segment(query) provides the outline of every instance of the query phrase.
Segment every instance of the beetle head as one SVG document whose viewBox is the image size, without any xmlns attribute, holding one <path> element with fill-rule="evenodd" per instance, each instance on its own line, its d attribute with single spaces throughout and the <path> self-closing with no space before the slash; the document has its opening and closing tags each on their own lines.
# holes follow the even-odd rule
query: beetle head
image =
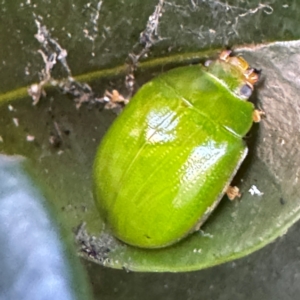
<svg viewBox="0 0 300 300">
<path fill-rule="evenodd" d="M 231 91 L 244 99 L 248 99 L 252 93 L 254 84 L 259 80 L 260 75 L 260 71 L 254 68 L 251 68 L 246 60 L 240 56 L 231 56 L 232 51 L 228 50 L 224 50 L 216 61 L 212 62 L 207 66 L 208 72 L 215 76 L 227 86 L 228 86 Z"/>
</svg>

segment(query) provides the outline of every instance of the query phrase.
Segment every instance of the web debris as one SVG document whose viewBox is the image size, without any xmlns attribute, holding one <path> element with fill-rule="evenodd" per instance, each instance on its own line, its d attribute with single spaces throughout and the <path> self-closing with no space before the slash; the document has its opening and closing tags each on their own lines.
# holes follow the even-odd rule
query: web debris
<svg viewBox="0 0 300 300">
<path fill-rule="evenodd" d="M 158 4 L 156 5 L 153 13 L 149 17 L 145 29 L 140 33 L 139 42 L 134 45 L 132 52 L 128 54 L 128 56 L 126 60 L 127 66 L 125 81 L 125 85 L 128 92 L 128 96 L 126 97 L 122 96 L 117 90 L 113 90 L 111 93 L 106 90 L 104 96 L 99 100 L 106 102 L 105 108 L 111 109 L 120 108 L 128 103 L 134 92 L 135 78 L 134 73 L 137 68 L 139 62 L 142 58 L 146 57 L 152 46 L 166 38 L 161 37 L 159 33 L 159 21 L 163 13 L 164 0 L 159 0 Z"/>
<path fill-rule="evenodd" d="M 41 49 L 37 51 L 41 55 L 45 65 L 40 74 L 40 82 L 31 85 L 28 89 L 28 94 L 33 98 L 33 105 L 36 105 L 39 101 L 41 97 L 46 95 L 44 88 L 49 84 L 61 88 L 63 92 L 74 96 L 77 108 L 79 108 L 83 102 L 93 102 L 95 97 L 91 87 L 85 83 L 80 83 L 73 78 L 70 67 L 68 66 L 67 59 L 67 50 L 61 47 L 59 43 L 52 37 L 46 26 L 41 25 L 41 23 L 35 16 L 35 21 L 38 31 L 35 35 L 35 37 L 41 45 Z M 57 80 L 52 77 L 51 72 L 58 61 L 62 65 L 63 69 L 67 74 L 67 78 L 62 80 Z"/>
<path fill-rule="evenodd" d="M 248 17 L 261 11 L 262 12 L 268 15 L 273 14 L 273 8 L 268 4 L 260 3 L 255 6 L 249 1 L 250 4 L 246 4 L 245 1 L 240 1 L 241 5 L 232 5 L 227 2 L 216 0 L 190 0 L 190 3 L 186 5 L 180 5 L 165 1 L 165 6 L 167 6 L 175 11 L 180 15 L 187 17 L 189 11 L 193 19 L 193 14 L 197 14 L 203 20 L 198 28 L 196 28 L 186 25 L 186 23 L 180 25 L 180 30 L 187 34 L 191 34 L 200 39 L 204 47 L 212 43 L 216 40 L 220 40 L 223 45 L 228 43 L 229 39 L 234 36 L 239 37 L 239 26 L 241 19 Z"/>
<path fill-rule="evenodd" d="M 132 52 L 128 54 L 127 63 L 128 66 L 127 70 L 127 74 L 125 80 L 126 87 L 130 93 L 130 97 L 132 96 L 134 88 L 134 73 L 138 65 L 139 60 L 144 57 L 146 57 L 152 46 L 166 38 L 161 37 L 159 33 L 159 21 L 163 14 L 164 0 L 159 0 L 158 4 L 156 5 L 153 13 L 149 16 L 145 30 L 140 33 L 139 43 L 134 46 Z M 143 49 L 139 50 L 141 45 Z"/>
<path fill-rule="evenodd" d="M 264 13 L 269 15 L 273 13 L 273 9 L 270 5 L 259 3 L 260 4 L 256 7 L 251 9 L 242 9 L 245 11 L 239 14 L 235 18 L 235 22 L 233 25 L 233 30 L 237 36 L 239 35 L 237 31 L 237 26 L 240 18 L 246 17 L 246 16 L 257 13 L 258 11 L 262 10 Z"/>
<path fill-rule="evenodd" d="M 95 52 L 94 54 L 95 48 L 95 41 L 98 36 L 98 23 L 100 16 L 100 12 L 102 5 L 103 1 L 99 1 L 97 4 L 96 8 L 95 8 L 89 3 L 86 4 L 86 8 L 92 10 L 91 16 L 91 20 L 92 26 L 89 30 L 88 28 L 83 29 L 84 36 L 92 42 L 92 56 L 95 56 Z"/>
<path fill-rule="evenodd" d="M 103 265 L 109 264 L 113 264 L 113 261 L 109 257 L 109 253 L 115 250 L 119 243 L 108 234 L 103 233 L 98 237 L 89 234 L 86 230 L 86 223 L 81 223 L 78 227 L 75 234 L 75 238 L 79 253 L 84 257 L 86 257 Z"/>
</svg>

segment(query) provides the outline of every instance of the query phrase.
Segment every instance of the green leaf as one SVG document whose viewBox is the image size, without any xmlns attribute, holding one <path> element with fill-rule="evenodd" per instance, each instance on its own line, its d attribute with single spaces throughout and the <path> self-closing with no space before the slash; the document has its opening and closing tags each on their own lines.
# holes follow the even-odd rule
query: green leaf
<svg viewBox="0 0 300 300">
<path fill-rule="evenodd" d="M 36 174 L 46 187 L 53 203 L 61 212 L 64 225 L 70 230 L 86 221 L 86 232 L 82 229 L 76 239 L 96 251 L 89 254 L 81 247 L 81 254 L 87 258 L 115 268 L 124 268 L 137 271 L 187 271 L 201 269 L 244 256 L 266 245 L 285 232 L 300 217 L 299 182 L 299 125 L 298 90 L 300 41 L 280 42 L 252 47 L 236 49 L 240 53 L 255 67 L 262 70 L 262 80 L 256 91 L 257 105 L 265 111 L 267 117 L 249 133 L 247 139 L 250 148 L 250 152 L 235 181 L 243 193 L 242 201 L 231 203 L 224 199 L 203 227 L 201 232 L 196 233 L 174 246 L 159 250 L 142 250 L 125 245 L 115 240 L 103 226 L 93 201 L 91 175 L 92 165 L 97 145 L 106 130 L 115 117 L 111 111 L 101 111 L 84 106 L 77 110 L 72 102 L 53 90 L 48 92 L 47 99 L 40 102 L 37 107 L 32 107 L 29 98 L 17 99 L 11 103 L 13 110 L 8 110 L 6 101 L 10 94 L 1 97 L 0 118 L 1 134 L 3 141 L 0 145 L 1 151 L 10 154 L 21 154 L 31 158 Z M 157 60 L 140 67 L 140 75 L 154 73 L 153 66 L 157 63 L 167 69 L 172 57 L 165 60 Z M 61 137 L 61 145 L 52 146 L 48 143 L 50 135 Z M 179 59 L 189 61 L 195 59 L 196 54 L 176 57 L 173 62 Z M 263 195 L 252 195 L 248 192 L 254 184 Z M 36 137 L 33 142 L 25 140 L 28 135 Z M 15 126 L 13 119 L 18 119 L 19 127 Z M 99 77 L 99 84 L 107 84 L 104 78 L 101 82 Z M 95 240 L 90 240 L 89 235 L 97 236 Z"/>
</svg>

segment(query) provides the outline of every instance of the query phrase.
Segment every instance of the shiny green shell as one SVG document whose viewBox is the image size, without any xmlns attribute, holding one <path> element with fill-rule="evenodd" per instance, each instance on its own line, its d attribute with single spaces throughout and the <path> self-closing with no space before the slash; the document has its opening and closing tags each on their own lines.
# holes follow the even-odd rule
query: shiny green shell
<svg viewBox="0 0 300 300">
<path fill-rule="evenodd" d="M 177 68 L 163 74 L 147 83 L 140 89 L 113 124 L 100 144 L 94 163 L 94 189 L 97 206 L 116 237 L 128 244 L 140 247 L 153 248 L 163 247 L 177 242 L 202 224 L 221 199 L 247 152 L 247 149 L 242 138 L 249 130 L 252 124 L 253 104 L 245 100 L 239 93 L 243 78 L 235 67 L 219 60 L 206 67 L 195 65 Z"/>
</svg>

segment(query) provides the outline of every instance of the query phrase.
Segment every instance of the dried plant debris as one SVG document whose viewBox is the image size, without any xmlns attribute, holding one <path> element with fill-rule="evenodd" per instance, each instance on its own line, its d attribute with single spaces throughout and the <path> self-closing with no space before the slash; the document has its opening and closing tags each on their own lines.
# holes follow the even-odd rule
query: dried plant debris
<svg viewBox="0 0 300 300">
<path fill-rule="evenodd" d="M 114 250 L 117 245 L 117 240 L 113 239 L 111 235 L 107 234 L 102 234 L 98 237 L 89 235 L 86 230 L 86 224 L 82 223 L 76 230 L 75 235 L 76 243 L 79 248 L 79 252 L 83 257 L 88 258 L 97 262 L 104 265 L 111 262 L 108 257 L 108 253 Z"/>
<path fill-rule="evenodd" d="M 112 92 L 110 92 L 107 90 L 106 90 L 103 97 L 95 100 L 105 104 L 104 108 L 107 109 L 116 109 L 125 105 L 128 104 L 129 100 L 126 98 L 116 90 L 112 90 Z"/>
<path fill-rule="evenodd" d="M 154 12 L 149 16 L 145 30 L 140 33 L 139 42 L 133 48 L 132 52 L 129 54 L 126 62 L 128 66 L 125 79 L 125 85 L 128 91 L 128 96 L 125 97 L 115 90 L 111 91 L 105 91 L 103 97 L 96 97 L 91 87 L 86 83 L 80 83 L 73 78 L 71 70 L 67 62 L 67 50 L 62 47 L 55 38 L 52 38 L 50 33 L 46 26 L 41 24 L 42 16 L 35 16 L 35 22 L 37 27 L 37 31 L 35 37 L 42 47 L 38 51 L 42 58 L 44 63 L 44 67 L 40 73 L 40 81 L 31 85 L 28 89 L 28 94 L 32 97 L 33 105 L 37 105 L 41 97 L 46 95 L 45 90 L 45 85 L 50 85 L 59 87 L 63 93 L 68 94 L 73 96 L 77 109 L 84 103 L 94 104 L 95 103 L 103 103 L 105 109 L 111 109 L 118 112 L 128 103 L 128 99 L 132 97 L 134 89 L 135 80 L 134 73 L 140 59 L 146 56 L 152 46 L 163 39 L 159 34 L 159 20 L 163 13 L 164 0 L 160 0 L 155 7 Z M 99 1 L 96 8 L 86 4 L 86 9 L 91 9 L 93 13 L 92 20 L 93 25 L 91 29 L 84 29 L 85 37 L 94 43 L 98 33 L 97 25 L 99 20 L 100 12 L 103 1 Z M 65 79 L 54 79 L 51 74 L 53 69 L 58 62 L 61 66 L 66 75 Z"/>
<path fill-rule="evenodd" d="M 159 0 L 158 4 L 155 8 L 153 13 L 149 16 L 146 26 L 145 30 L 140 33 L 139 44 L 135 45 L 133 50 L 133 52 L 138 45 L 142 45 L 143 49 L 138 53 L 136 54 L 132 53 L 131 52 L 130 57 L 133 63 L 138 63 L 139 59 L 145 56 L 145 54 L 149 51 L 151 47 L 162 40 L 166 39 L 162 37 L 161 37 L 159 33 L 159 21 L 163 14 L 163 12 L 164 0 Z"/>
<path fill-rule="evenodd" d="M 41 76 L 41 81 L 38 83 L 32 84 L 28 89 L 28 94 L 32 97 L 33 101 L 33 105 L 36 105 L 39 101 L 41 97 L 42 96 L 46 96 L 46 94 L 44 90 L 44 86 L 51 81 L 51 70 L 56 63 L 56 55 L 55 53 L 52 55 L 48 57 L 47 56 L 42 50 L 38 50 L 38 51 L 41 55 L 45 64 L 45 68 L 41 71 L 40 78 Z"/>
<path fill-rule="evenodd" d="M 127 66 L 125 81 L 125 85 L 128 92 L 127 98 L 120 94 L 117 90 L 113 90 L 111 93 L 106 90 L 103 97 L 98 100 L 104 101 L 106 109 L 114 109 L 122 105 L 126 105 L 129 101 L 133 94 L 134 90 L 135 82 L 135 78 L 134 73 L 138 66 L 139 61 L 146 56 L 152 46 L 162 40 L 165 40 L 159 34 L 159 20 L 163 13 L 164 0 L 159 0 L 158 4 L 155 8 L 153 13 L 149 16 L 146 27 L 140 34 L 139 42 L 133 47 L 132 52 L 128 54 L 128 56 L 126 60 Z"/>
<path fill-rule="evenodd" d="M 93 103 L 97 102 L 97 100 L 93 91 L 91 87 L 86 83 L 81 83 L 77 81 L 72 77 L 68 77 L 68 78 L 59 82 L 59 86 L 62 91 L 64 94 L 68 94 L 74 97 L 74 101 L 76 105 L 76 108 L 79 109 L 83 103 L 95 104 Z"/>
<path fill-rule="evenodd" d="M 36 18 L 35 22 L 37 26 L 38 31 L 35 35 L 35 37 L 41 45 L 42 49 L 37 50 L 41 55 L 44 62 L 45 66 L 40 75 L 40 82 L 31 85 L 28 90 L 29 95 L 33 98 L 33 105 L 36 105 L 39 101 L 41 97 L 46 95 L 44 88 L 47 84 L 59 87 L 63 93 L 70 94 L 75 98 L 76 106 L 78 109 L 81 105 L 81 104 L 86 102 L 90 103 L 94 101 L 95 96 L 91 88 L 88 84 L 79 82 L 74 79 L 72 75 L 71 70 L 67 62 L 67 50 L 60 46 L 60 44 L 53 38 L 51 36 L 46 26 L 41 25 L 41 22 Z M 57 80 L 52 77 L 51 72 L 58 61 L 66 74 L 66 78 L 62 80 Z"/>
<path fill-rule="evenodd" d="M 126 87 L 129 92 L 129 96 L 131 97 L 133 93 L 134 89 L 135 80 L 134 73 L 137 68 L 139 60 L 146 57 L 152 46 L 160 41 L 166 39 L 159 36 L 159 20 L 163 13 L 164 0 L 159 0 L 158 4 L 155 8 L 154 12 L 149 16 L 147 24 L 145 30 L 140 33 L 139 43 L 134 46 L 132 52 L 128 54 L 127 61 L 127 70 L 126 74 L 125 83 Z"/>
</svg>

